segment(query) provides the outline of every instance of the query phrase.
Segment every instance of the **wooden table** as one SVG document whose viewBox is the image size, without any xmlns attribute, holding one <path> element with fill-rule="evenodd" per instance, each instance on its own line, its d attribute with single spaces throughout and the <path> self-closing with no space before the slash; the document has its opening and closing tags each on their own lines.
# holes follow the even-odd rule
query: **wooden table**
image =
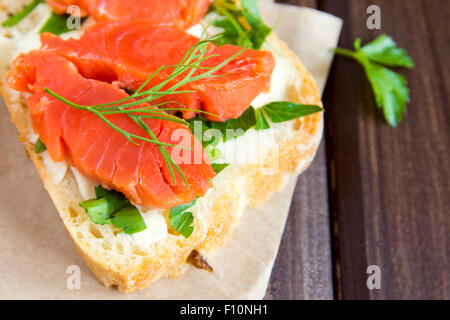
<svg viewBox="0 0 450 320">
<path fill-rule="evenodd" d="M 396 130 L 386 125 L 380 112 L 376 107 L 371 89 L 362 70 L 356 63 L 340 57 L 336 58 L 324 96 L 326 111 L 326 138 L 312 167 L 299 179 L 286 229 L 266 297 L 270 299 L 296 299 L 321 298 L 359 299 L 450 299 L 450 162 L 448 149 L 450 145 L 450 112 L 448 100 L 450 81 L 449 34 L 450 0 L 292 0 L 283 2 L 312 7 L 331 13 L 344 19 L 344 26 L 340 46 L 350 49 L 357 36 L 367 42 L 385 31 L 410 53 L 418 66 L 412 71 L 400 71 L 408 78 L 412 101 L 408 106 L 408 113 L 403 123 Z M 366 28 L 367 6 L 377 4 L 382 12 L 382 30 L 371 31 Z M 381 272 L 381 290 L 369 290 L 366 286 L 368 265 L 379 265 Z M 331 259 L 327 243 L 331 229 Z M 329 271 L 332 265 L 333 280 Z"/>
</svg>

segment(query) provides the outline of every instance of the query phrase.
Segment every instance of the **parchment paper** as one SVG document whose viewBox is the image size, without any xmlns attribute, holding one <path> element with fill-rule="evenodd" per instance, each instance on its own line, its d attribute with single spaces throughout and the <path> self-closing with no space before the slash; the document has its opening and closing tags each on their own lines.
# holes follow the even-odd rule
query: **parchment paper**
<svg viewBox="0 0 450 320">
<path fill-rule="evenodd" d="M 17 133 L 2 102 L 0 108 L 0 272 L 0 299 L 260 299 L 264 297 L 272 268 L 278 249 L 286 220 L 296 180 L 291 181 L 261 209 L 248 209 L 243 215 L 241 223 L 229 243 L 208 261 L 215 269 L 214 274 L 192 268 L 181 278 L 161 280 L 134 294 L 123 294 L 116 290 L 105 288 L 98 282 L 79 256 L 65 230 L 56 210 L 45 191 L 34 167 L 26 155 L 23 147 L 16 139 Z M 333 56 L 328 50 L 337 44 L 342 23 L 340 19 L 311 9 L 275 4 L 270 0 L 260 0 L 260 6 L 268 25 L 278 25 L 275 32 L 298 54 L 315 78 L 321 91 L 324 87 Z M 67 267 L 77 265 L 81 270 L 81 290 L 69 290 L 66 285 Z"/>
</svg>

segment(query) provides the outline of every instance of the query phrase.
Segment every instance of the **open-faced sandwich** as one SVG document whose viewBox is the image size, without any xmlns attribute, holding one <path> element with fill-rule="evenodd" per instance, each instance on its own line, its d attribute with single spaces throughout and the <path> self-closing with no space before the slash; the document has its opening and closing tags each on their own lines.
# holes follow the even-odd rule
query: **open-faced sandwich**
<svg viewBox="0 0 450 320">
<path fill-rule="evenodd" d="M 135 0 L 132 5 L 123 0 L 0 0 L 0 18 L 3 22 L 0 32 L 0 82 L 1 91 L 19 135 L 80 254 L 101 282 L 107 286 L 116 286 L 123 291 L 136 291 L 161 278 L 180 276 L 190 265 L 212 271 L 207 259 L 225 244 L 237 226 L 246 207 L 261 206 L 272 195 L 281 189 L 288 178 L 305 170 L 313 158 L 322 136 L 323 114 L 319 94 L 313 79 L 297 58 L 261 19 L 256 0 Z"/>
</svg>

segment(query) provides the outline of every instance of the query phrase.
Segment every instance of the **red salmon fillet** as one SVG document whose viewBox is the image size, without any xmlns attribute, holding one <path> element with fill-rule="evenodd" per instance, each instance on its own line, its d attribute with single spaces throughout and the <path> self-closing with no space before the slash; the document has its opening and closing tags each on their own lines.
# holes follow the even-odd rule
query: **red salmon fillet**
<svg viewBox="0 0 450 320">
<path fill-rule="evenodd" d="M 47 0 L 47 2 L 57 14 L 67 14 L 67 8 L 72 5 L 78 6 L 81 10 L 81 16 L 89 15 L 93 16 L 97 21 L 107 21 L 131 19 L 146 19 L 150 24 L 162 26 L 171 26 L 183 29 L 186 29 L 200 22 L 206 13 L 211 2 L 210 0 L 134 0 L 130 1 L 122 0 Z"/>
<path fill-rule="evenodd" d="M 118 81 L 121 87 L 135 90 L 160 67 L 166 65 L 178 64 L 184 55 L 199 39 L 179 29 L 168 27 L 154 27 L 146 20 L 99 23 L 87 28 L 80 39 L 74 39 L 64 40 L 49 33 L 44 33 L 41 37 L 43 48 L 54 51 L 72 61 L 79 69 L 82 75 L 88 78 L 111 82 Z M 211 77 L 189 83 L 178 90 L 192 90 L 196 93 L 179 94 L 165 97 L 165 101 L 176 101 L 181 103 L 189 109 L 200 109 L 218 115 L 218 117 L 207 117 L 213 121 L 222 121 L 238 117 L 249 107 L 251 103 L 260 93 L 269 88 L 271 76 L 275 63 L 272 53 L 265 51 L 247 49 L 216 73 L 228 75 L 216 78 Z M 205 61 L 200 65 L 208 67 L 215 67 L 233 55 L 239 52 L 242 48 L 231 45 L 217 46 L 210 44 L 206 56 L 218 55 Z M 165 69 L 152 79 L 149 86 L 154 86 L 167 78 L 172 69 Z M 185 111 L 182 116 L 189 118 L 193 117 L 196 113 Z"/>
<path fill-rule="evenodd" d="M 190 186 L 189 190 L 179 175 L 176 176 L 177 184 L 175 185 L 165 162 L 158 148 L 155 144 L 138 140 L 139 146 L 130 142 L 121 134 L 103 122 L 95 115 L 87 111 L 75 109 L 44 92 L 44 88 L 48 88 L 69 100 L 81 105 L 91 105 L 116 101 L 128 96 L 124 91 L 111 84 L 93 79 L 87 79 L 80 75 L 75 65 L 59 55 L 43 50 L 38 50 L 18 56 L 14 61 L 12 68 L 8 74 L 8 85 L 15 90 L 32 93 L 27 102 L 34 130 L 46 146 L 53 161 L 60 161 L 66 159 L 82 173 L 107 187 L 124 193 L 133 204 L 159 208 L 169 208 L 188 202 L 205 193 L 210 186 L 209 179 L 213 178 L 215 174 L 210 164 L 202 159 L 199 164 L 194 164 L 194 156 L 206 158 L 200 144 L 184 125 L 164 120 L 144 120 L 161 142 L 179 144 L 179 139 L 173 135 L 180 129 L 192 150 L 185 150 L 189 163 L 179 163 L 182 171 L 186 177 Z M 133 134 L 148 137 L 144 130 L 124 114 L 106 116 L 117 126 Z M 172 148 L 165 148 L 172 154 Z"/>
</svg>

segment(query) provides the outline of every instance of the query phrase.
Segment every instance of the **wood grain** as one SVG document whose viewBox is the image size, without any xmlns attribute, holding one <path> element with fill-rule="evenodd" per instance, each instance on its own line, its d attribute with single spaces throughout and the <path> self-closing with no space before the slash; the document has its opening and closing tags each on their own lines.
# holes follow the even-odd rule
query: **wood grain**
<svg viewBox="0 0 450 320">
<path fill-rule="evenodd" d="M 311 167 L 299 177 L 295 191 L 284 233 L 265 299 L 332 299 L 333 295 L 331 267 L 331 256 L 327 183 L 325 146 L 323 142 Z"/>
<path fill-rule="evenodd" d="M 402 71 L 409 81 L 412 101 L 404 122 L 396 129 L 388 127 L 374 103 L 372 92 L 361 68 L 354 62 L 338 57 L 332 70 L 324 98 L 326 107 L 326 137 L 329 193 L 332 221 L 332 236 L 335 298 L 343 299 L 450 299 L 449 259 L 450 255 L 450 213 L 449 160 L 448 149 L 450 145 L 448 95 L 450 86 L 449 71 L 449 47 L 448 18 L 450 14 L 450 2 L 446 0 L 338 0 L 301 1 L 287 0 L 281 2 L 315 7 L 345 19 L 340 45 L 350 49 L 358 36 L 367 42 L 383 32 L 387 33 L 410 52 L 418 67 L 412 71 Z M 301 246 L 307 241 L 304 234 L 314 237 L 314 227 L 310 226 L 304 231 L 304 217 L 308 216 L 308 205 L 303 200 L 303 192 L 314 190 L 315 174 L 323 169 L 325 159 L 321 150 L 311 170 L 299 179 L 288 222 L 270 284 L 267 297 L 295 299 L 317 297 L 307 285 L 314 277 L 305 265 L 314 264 L 314 253 L 308 261 L 304 253 L 309 251 Z M 366 28 L 367 7 L 373 4 L 380 6 L 382 13 L 382 31 L 371 31 Z M 368 291 L 366 268 L 373 264 L 381 267 L 382 290 Z M 314 211 L 323 209 L 323 205 L 316 203 Z M 315 246 L 312 239 L 309 246 Z M 326 195 L 320 199 L 326 201 Z"/>
<path fill-rule="evenodd" d="M 316 0 L 277 0 L 274 2 L 280 3 L 289 4 L 293 5 L 304 6 L 318 9 L 318 1 Z"/>
<path fill-rule="evenodd" d="M 331 268 L 330 236 L 329 221 L 328 196 L 326 165 L 325 145 L 323 142 L 311 167 L 299 177 L 286 226 L 265 299 L 333 299 L 333 294 Z M 307 0 L 303 1 L 278 1 L 317 8 L 316 1 Z"/>
<path fill-rule="evenodd" d="M 349 1 L 324 0 L 319 2 L 320 9 L 344 18 L 344 28 L 340 46 L 351 48 L 354 40 L 360 36 L 365 42 L 384 32 L 396 39 L 400 46 L 406 48 L 417 63 L 417 68 L 412 71 L 401 72 L 409 79 L 412 100 L 404 122 L 396 129 L 387 126 L 373 101 L 373 95 L 361 68 L 353 62 L 340 57 L 336 59 L 325 94 L 325 104 L 328 108 L 326 126 L 334 252 L 336 296 L 342 299 L 426 299 L 450 298 L 449 257 L 450 214 L 449 161 L 448 149 L 450 145 L 448 92 L 449 88 L 449 45 L 448 18 L 450 14 L 450 2 L 445 0 Z M 379 5 L 382 12 L 382 31 L 371 31 L 366 28 L 366 8 L 373 3 Z M 366 267 L 373 264 L 381 267 L 382 290 L 368 290 L 366 284 Z"/>
</svg>

